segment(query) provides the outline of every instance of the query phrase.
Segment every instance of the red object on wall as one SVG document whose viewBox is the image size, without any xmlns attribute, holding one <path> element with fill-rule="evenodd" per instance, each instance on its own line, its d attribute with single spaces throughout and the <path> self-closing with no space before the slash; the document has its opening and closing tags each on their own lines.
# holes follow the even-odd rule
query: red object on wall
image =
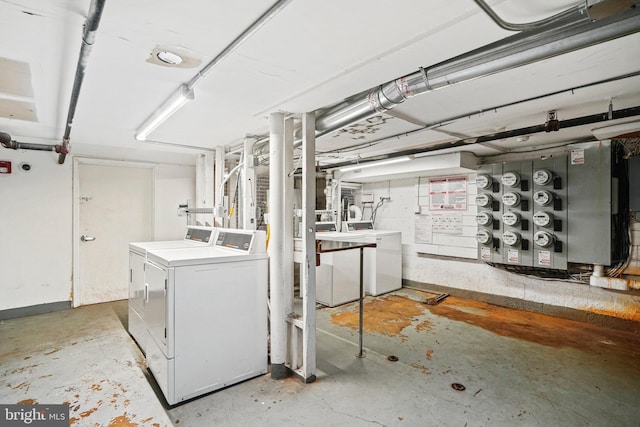
<svg viewBox="0 0 640 427">
<path fill-rule="evenodd" d="M 0 174 L 10 174 L 11 172 L 11 167 L 12 165 L 10 161 L 0 161 Z"/>
</svg>

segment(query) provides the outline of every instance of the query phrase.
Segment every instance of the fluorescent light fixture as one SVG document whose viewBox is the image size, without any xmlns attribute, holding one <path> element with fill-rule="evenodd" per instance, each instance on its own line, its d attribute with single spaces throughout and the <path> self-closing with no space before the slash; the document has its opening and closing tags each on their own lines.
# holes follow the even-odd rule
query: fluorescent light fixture
<svg viewBox="0 0 640 427">
<path fill-rule="evenodd" d="M 193 90 L 188 88 L 184 83 L 173 94 L 140 125 L 135 134 L 135 139 L 141 141 L 145 141 L 148 135 L 187 102 L 194 99 L 194 95 Z"/>
<path fill-rule="evenodd" d="M 338 168 L 341 172 L 345 172 L 357 170 L 371 167 L 380 166 L 412 160 L 415 156 L 402 156 L 400 157 L 396 157 L 383 160 L 379 161 L 375 161 L 359 164 Z"/>
</svg>

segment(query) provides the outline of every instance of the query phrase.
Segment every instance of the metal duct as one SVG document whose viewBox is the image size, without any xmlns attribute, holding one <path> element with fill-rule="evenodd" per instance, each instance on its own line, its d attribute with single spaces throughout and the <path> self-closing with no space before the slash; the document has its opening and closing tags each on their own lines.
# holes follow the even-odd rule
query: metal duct
<svg viewBox="0 0 640 427">
<path fill-rule="evenodd" d="M 70 134 L 74 116 L 89 56 L 95 41 L 95 37 L 104 7 L 106 0 L 92 0 L 86 21 L 85 21 L 81 47 L 76 70 L 67 118 L 65 126 L 65 132 L 63 137 L 60 151 L 56 150 L 59 154 L 58 163 L 63 164 L 70 149 Z"/>
<path fill-rule="evenodd" d="M 529 64 L 625 36 L 640 31 L 640 10 L 633 9 L 624 13 L 594 22 L 581 19 L 568 22 L 563 21 L 546 27 L 514 35 L 504 39 L 427 68 L 422 68 L 417 71 L 361 93 L 319 115 L 316 121 L 317 130 L 321 136 L 390 109 L 403 102 L 408 98 L 436 89 Z"/>
</svg>

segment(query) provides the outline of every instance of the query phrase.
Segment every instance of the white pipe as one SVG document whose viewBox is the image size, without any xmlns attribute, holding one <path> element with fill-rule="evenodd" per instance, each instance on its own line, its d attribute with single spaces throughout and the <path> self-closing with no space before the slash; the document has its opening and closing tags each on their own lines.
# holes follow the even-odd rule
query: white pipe
<svg viewBox="0 0 640 427">
<path fill-rule="evenodd" d="M 255 230 L 257 225 L 256 220 L 255 193 L 256 189 L 255 182 L 255 170 L 253 166 L 253 151 L 254 141 L 252 138 L 246 137 L 243 144 L 244 160 L 242 171 L 241 187 L 242 197 L 242 219 L 243 229 L 248 230 Z"/>
<path fill-rule="evenodd" d="M 286 315 L 284 303 L 284 274 L 283 263 L 284 217 L 283 212 L 284 184 L 283 180 L 285 173 L 283 152 L 284 114 L 280 112 L 270 114 L 270 146 L 269 183 L 269 206 L 270 234 L 268 251 L 270 259 L 270 294 L 271 310 L 270 314 L 271 336 L 271 379 L 281 379 L 287 377 L 287 372 L 285 364 L 286 358 Z"/>
<path fill-rule="evenodd" d="M 286 171 L 292 171 L 294 160 L 294 121 L 292 117 L 284 119 L 284 170 L 286 173 L 284 177 L 284 201 L 283 210 L 284 218 L 283 241 L 283 254 L 284 282 L 285 314 L 293 313 L 294 264 L 293 219 L 294 208 L 293 204 L 294 198 L 294 176 Z"/>
<path fill-rule="evenodd" d="M 224 197 L 223 184 L 220 184 L 223 182 L 225 165 L 225 147 L 220 147 L 216 149 L 215 158 L 215 166 L 214 175 L 215 173 L 214 188 L 218 190 L 215 193 L 215 204 L 216 210 L 222 210 L 224 206 Z M 223 216 L 220 226 L 225 227 L 226 225 L 225 219 Z M 220 216 L 219 214 L 216 216 Z"/>
<path fill-rule="evenodd" d="M 599 264 L 594 264 L 593 275 L 595 277 L 604 277 L 605 275 L 604 270 L 604 266 Z"/>
</svg>

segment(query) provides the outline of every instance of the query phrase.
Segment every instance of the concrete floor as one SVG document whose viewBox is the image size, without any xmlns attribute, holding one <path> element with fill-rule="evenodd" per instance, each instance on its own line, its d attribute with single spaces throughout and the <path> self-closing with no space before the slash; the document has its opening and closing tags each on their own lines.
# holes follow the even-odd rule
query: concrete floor
<svg viewBox="0 0 640 427">
<path fill-rule="evenodd" d="M 72 426 L 235 426 L 296 425 L 367 426 L 640 426 L 640 336 L 633 333 L 450 297 L 434 307 L 422 303 L 431 294 L 406 289 L 378 298 L 365 299 L 365 359 L 357 359 L 357 304 L 318 309 L 318 380 L 306 386 L 294 378 L 275 382 L 265 375 L 171 408 L 164 403 L 152 379 L 147 378 L 142 357 L 123 326 L 126 322 L 126 301 L 100 305 L 0 322 L 0 403 L 70 403 Z M 464 390 L 454 390 L 453 383 L 464 385 Z M 393 354 L 399 361 L 387 360 Z"/>
</svg>

